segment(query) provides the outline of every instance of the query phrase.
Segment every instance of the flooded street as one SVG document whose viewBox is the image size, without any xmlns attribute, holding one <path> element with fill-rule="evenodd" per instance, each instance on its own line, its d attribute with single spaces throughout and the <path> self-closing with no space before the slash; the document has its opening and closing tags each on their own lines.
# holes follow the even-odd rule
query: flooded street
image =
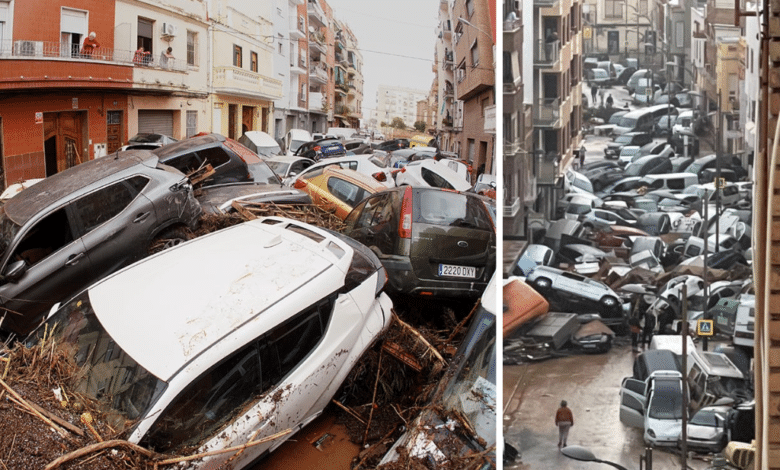
<svg viewBox="0 0 780 470">
<path fill-rule="evenodd" d="M 567 400 L 574 416 L 574 424 L 569 434 L 568 444 L 588 448 L 599 459 L 617 463 L 629 469 L 640 468 L 639 457 L 645 452 L 641 430 L 624 426 L 619 419 L 619 391 L 623 377 L 631 375 L 634 357 L 629 344 L 617 343 L 607 354 L 575 355 L 533 363 L 503 366 L 504 421 L 503 425 L 504 439 L 520 452 L 521 456 L 515 464 L 507 465 L 506 469 L 531 470 L 580 470 L 585 464 L 566 457 L 557 449 L 558 431 L 554 423 L 555 412 L 561 400 Z M 679 455 L 657 449 L 653 454 L 653 466 L 657 469 L 681 468 Z M 704 469 L 708 465 L 700 460 L 689 460 L 688 465 L 694 469 Z"/>
</svg>

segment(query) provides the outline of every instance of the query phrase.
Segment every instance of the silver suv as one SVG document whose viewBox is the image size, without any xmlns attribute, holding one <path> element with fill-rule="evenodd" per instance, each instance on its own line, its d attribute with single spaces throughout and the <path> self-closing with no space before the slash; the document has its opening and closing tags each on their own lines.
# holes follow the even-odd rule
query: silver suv
<svg viewBox="0 0 780 470">
<path fill-rule="evenodd" d="M 105 276 L 145 256 L 152 247 L 167 243 L 174 244 L 189 238 L 189 230 L 194 229 L 202 210 L 194 198 L 191 185 L 184 175 L 176 169 L 158 163 L 158 157 L 148 150 L 131 150 L 83 163 L 49 177 L 21 192 L 0 206 L 0 329 L 21 335 L 28 333 L 37 325 L 50 307 Z"/>
<path fill-rule="evenodd" d="M 570 272 L 547 266 L 538 266 L 527 276 L 526 281 L 546 297 L 551 294 L 561 294 L 571 302 L 579 303 L 584 302 L 588 303 L 606 316 L 616 316 L 622 314 L 622 308 L 617 294 L 606 285 L 598 281 L 588 278 L 576 273 Z"/>
</svg>

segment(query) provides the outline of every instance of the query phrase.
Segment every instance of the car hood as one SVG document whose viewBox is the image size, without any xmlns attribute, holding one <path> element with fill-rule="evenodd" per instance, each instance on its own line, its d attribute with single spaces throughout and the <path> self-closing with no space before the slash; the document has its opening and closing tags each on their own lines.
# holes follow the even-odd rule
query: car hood
<svg viewBox="0 0 780 470">
<path fill-rule="evenodd" d="M 689 439 L 703 440 L 717 440 L 722 433 L 720 429 L 714 427 L 698 425 L 688 424 L 687 429 L 687 434 Z"/>
<path fill-rule="evenodd" d="M 666 419 L 659 419 L 647 418 L 647 429 L 654 431 L 657 440 L 677 440 L 681 434 L 682 428 L 682 420 Z"/>
</svg>

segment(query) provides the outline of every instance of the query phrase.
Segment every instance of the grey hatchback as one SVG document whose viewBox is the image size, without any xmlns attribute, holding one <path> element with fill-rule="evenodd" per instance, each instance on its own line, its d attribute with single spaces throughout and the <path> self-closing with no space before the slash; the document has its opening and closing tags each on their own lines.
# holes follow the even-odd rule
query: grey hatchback
<svg viewBox="0 0 780 470">
<path fill-rule="evenodd" d="M 202 210 L 194 198 L 191 185 L 182 172 L 158 162 L 158 157 L 148 150 L 130 150 L 80 164 L 49 177 L 21 192 L 0 206 L 0 329 L 21 335 L 28 333 L 37 325 L 50 307 L 105 276 L 145 256 L 158 241 L 179 242 L 189 237 L 188 229 L 194 229 Z"/>
<path fill-rule="evenodd" d="M 378 256 L 388 273 L 388 291 L 392 293 L 457 298 L 475 298 L 481 296 L 496 266 L 496 235 L 494 223 L 488 207 L 482 197 L 475 194 L 432 188 L 403 186 L 373 194 L 357 205 L 345 220 L 346 226 L 344 233 L 372 249 Z"/>
</svg>

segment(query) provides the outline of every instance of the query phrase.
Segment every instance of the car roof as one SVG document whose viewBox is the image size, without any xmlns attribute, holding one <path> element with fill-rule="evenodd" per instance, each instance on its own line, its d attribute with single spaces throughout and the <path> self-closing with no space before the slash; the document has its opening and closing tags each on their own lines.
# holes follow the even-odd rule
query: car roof
<svg viewBox="0 0 780 470">
<path fill-rule="evenodd" d="M 296 156 L 281 155 L 277 155 L 272 158 L 267 159 L 266 162 L 274 162 L 293 163 L 300 160 L 309 161 L 313 163 L 315 162 L 311 159 L 306 157 Z"/>
<path fill-rule="evenodd" d="M 158 158 L 155 154 L 148 150 L 128 150 L 85 162 L 48 177 L 34 185 L 29 187 L 5 203 L 4 208 L 7 216 L 17 224 L 22 225 L 47 207 L 77 192 L 87 192 L 91 186 L 104 179 L 140 164 L 153 168 L 157 166 Z"/>
<path fill-rule="evenodd" d="M 322 176 L 338 176 L 350 180 L 364 188 L 372 189 L 376 192 L 386 189 L 386 186 L 374 178 L 370 176 L 360 173 L 354 170 L 342 168 L 335 164 L 332 166 L 328 166 L 323 169 Z"/>
<path fill-rule="evenodd" d="M 210 145 L 216 142 L 222 142 L 226 140 L 224 136 L 214 133 L 196 136 L 173 143 L 167 145 L 153 151 L 162 161 L 170 157 L 189 151 L 198 147 Z"/>
<path fill-rule="evenodd" d="M 251 141 L 256 145 L 261 146 L 278 146 L 278 144 L 273 137 L 266 133 L 261 131 L 248 131 L 243 133 L 242 137 L 244 136 Z"/>
<path fill-rule="evenodd" d="M 89 297 L 100 323 L 121 348 L 142 366 L 166 382 L 191 361 L 210 350 L 215 362 L 228 352 L 263 333 L 269 324 L 278 324 L 290 314 L 301 311 L 315 300 L 337 291 L 343 284 L 353 250 L 343 240 L 317 227 L 277 218 L 261 218 L 218 231 L 154 255 L 107 278 L 89 289 Z M 296 229 L 319 235 L 324 240 L 319 243 Z M 305 285 L 306 295 L 297 295 L 295 291 Z M 273 226 L 266 222 L 283 221 Z M 339 249 L 329 249 L 334 243 Z"/>
</svg>

